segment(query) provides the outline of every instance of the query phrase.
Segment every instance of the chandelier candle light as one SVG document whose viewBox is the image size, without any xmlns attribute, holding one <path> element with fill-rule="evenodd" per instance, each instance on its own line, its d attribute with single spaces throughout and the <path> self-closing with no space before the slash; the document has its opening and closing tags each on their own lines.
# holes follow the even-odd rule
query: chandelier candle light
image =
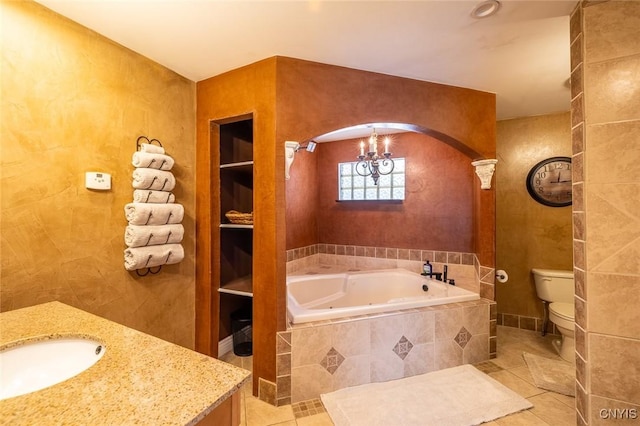
<svg viewBox="0 0 640 426">
<path fill-rule="evenodd" d="M 382 154 L 383 158 L 378 155 L 378 136 L 374 128 L 373 132 L 369 138 L 368 151 L 365 155 L 365 141 L 360 141 L 360 155 L 357 157 L 359 161 L 356 165 L 356 172 L 363 177 L 370 176 L 372 177 L 375 185 L 377 185 L 380 175 L 388 175 L 394 170 L 394 161 L 390 158 L 392 154 L 389 151 L 389 145 L 390 141 L 388 137 L 385 138 L 384 143 L 384 151 Z M 381 170 L 380 165 L 384 168 Z"/>
</svg>

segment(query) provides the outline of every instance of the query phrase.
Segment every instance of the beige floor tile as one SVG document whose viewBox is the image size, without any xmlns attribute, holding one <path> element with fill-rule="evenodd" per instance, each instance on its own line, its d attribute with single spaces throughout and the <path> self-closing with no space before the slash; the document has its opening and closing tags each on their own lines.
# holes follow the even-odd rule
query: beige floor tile
<svg viewBox="0 0 640 426">
<path fill-rule="evenodd" d="M 576 402 L 575 397 L 573 397 L 553 392 L 549 391 L 548 394 L 571 408 L 575 410 L 576 406 Z"/>
<path fill-rule="evenodd" d="M 311 416 L 303 417 L 296 419 L 297 426 L 333 426 L 334 424 L 330 417 L 327 413 L 323 413 L 314 415 Z"/>
<path fill-rule="evenodd" d="M 526 366 L 522 366 L 524 367 L 518 367 L 509 369 L 508 371 L 529 383 L 535 386 L 535 383 L 533 378 L 528 367 Z"/>
<path fill-rule="evenodd" d="M 507 370 L 496 372 L 488 374 L 493 378 L 523 397 L 528 398 L 544 392 L 545 391 L 536 387 L 515 375 Z"/>
<path fill-rule="evenodd" d="M 247 356 L 249 357 L 238 357 L 241 361 L 241 367 L 247 370 L 252 371 L 253 371 L 252 364 L 252 356 Z"/>
<path fill-rule="evenodd" d="M 548 393 L 538 395 L 527 399 L 535 406 L 529 411 L 546 422 L 555 426 L 572 426 L 576 424 L 576 411 L 558 400 Z"/>
<path fill-rule="evenodd" d="M 494 420 L 499 426 L 548 426 L 548 424 L 541 419 L 537 417 L 527 410 Z"/>
<path fill-rule="evenodd" d="M 275 407 L 254 397 L 246 395 L 245 398 L 245 404 L 246 426 L 261 426 L 272 425 L 290 421 L 294 421 L 295 426 L 295 419 L 291 405 L 288 405 L 280 407 Z"/>
<path fill-rule="evenodd" d="M 514 350 L 506 348 L 501 348 L 498 346 L 498 350 L 497 357 L 491 361 L 504 369 L 516 368 L 517 367 L 526 366 L 521 350 L 514 349 Z"/>
<path fill-rule="evenodd" d="M 225 362 L 229 363 L 235 366 L 243 368 L 242 363 L 242 358 L 237 356 L 231 351 L 227 352 L 227 353 L 220 355 L 218 359 Z"/>
</svg>

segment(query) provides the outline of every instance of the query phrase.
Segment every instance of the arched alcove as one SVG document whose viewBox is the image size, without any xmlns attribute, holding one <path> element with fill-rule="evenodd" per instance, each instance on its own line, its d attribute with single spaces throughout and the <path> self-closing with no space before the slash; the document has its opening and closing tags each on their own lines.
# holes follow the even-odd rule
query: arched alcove
<svg viewBox="0 0 640 426">
<path fill-rule="evenodd" d="M 303 147 L 311 141 L 318 143 L 313 153 L 301 150 L 296 153 L 286 186 L 286 215 L 287 249 L 294 249 L 319 243 L 399 249 L 436 250 L 447 252 L 474 253 L 474 191 L 474 176 L 471 162 L 480 155 L 452 137 L 415 124 L 384 122 L 359 124 L 317 135 L 301 143 Z M 357 161 L 360 140 L 366 140 L 374 130 L 382 138 L 389 135 L 391 141 L 392 158 L 404 158 L 406 163 L 405 178 L 405 198 L 402 202 L 368 201 L 338 201 L 338 163 Z"/>
</svg>

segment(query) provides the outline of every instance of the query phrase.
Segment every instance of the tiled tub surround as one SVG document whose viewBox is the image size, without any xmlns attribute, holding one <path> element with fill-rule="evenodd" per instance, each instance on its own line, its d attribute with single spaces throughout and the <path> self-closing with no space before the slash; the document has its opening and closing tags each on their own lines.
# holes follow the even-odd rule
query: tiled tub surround
<svg viewBox="0 0 640 426">
<path fill-rule="evenodd" d="M 490 300 L 495 300 L 495 268 L 482 266 L 478 262 L 477 256 L 473 253 L 452 252 L 428 250 L 340 245 L 319 243 L 313 245 L 287 250 L 287 275 L 296 274 L 311 267 L 319 265 L 330 266 L 342 266 L 348 269 L 361 270 L 403 268 L 413 272 L 421 272 L 423 263 L 428 260 L 432 263 L 434 272 L 442 272 L 444 264 L 448 265 L 448 277 L 454 279 L 457 286 L 479 293 L 481 297 Z"/>
<path fill-rule="evenodd" d="M 457 303 L 351 318 L 296 325 L 277 335 L 277 404 L 282 405 L 317 398 L 320 394 L 347 387 L 402 378 L 463 364 L 480 362 L 490 358 L 490 351 L 495 358 L 495 318 L 495 302 L 481 299 L 474 301 Z"/>
<path fill-rule="evenodd" d="M 346 387 L 407 377 L 467 363 L 474 363 L 496 357 L 496 329 L 497 307 L 495 301 L 483 299 L 472 301 L 294 325 L 290 324 L 288 331 L 277 333 L 277 377 L 275 402 L 278 406 L 316 398 L 323 393 Z M 328 273 L 354 269 L 358 270 L 400 268 L 419 272 L 425 259 L 434 264 L 434 272 L 441 272 L 444 264 L 449 265 L 449 277 L 456 279 L 456 285 L 479 293 L 484 282 L 492 289 L 489 293 L 493 298 L 494 269 L 481 267 L 474 254 L 384 248 L 384 258 L 380 248 L 318 244 L 288 251 L 287 273 L 293 275 L 311 273 Z M 379 257 L 359 255 L 355 253 L 370 254 L 372 249 L 378 252 Z"/>
</svg>

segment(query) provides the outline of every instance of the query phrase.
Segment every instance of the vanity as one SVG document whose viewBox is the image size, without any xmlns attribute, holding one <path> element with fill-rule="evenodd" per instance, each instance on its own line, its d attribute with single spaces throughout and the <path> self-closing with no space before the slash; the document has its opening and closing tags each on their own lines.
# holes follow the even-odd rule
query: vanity
<svg viewBox="0 0 640 426">
<path fill-rule="evenodd" d="M 41 305 L 0 313 L 0 351 L 35 341 L 66 338 L 91 340 L 99 343 L 105 352 L 101 358 L 80 374 L 52 386 L 30 393 L 8 398 L 0 401 L 0 416 L 6 424 L 97 424 L 210 425 L 238 425 L 240 421 L 240 389 L 250 376 L 248 371 L 105 319 L 59 302 L 50 302 Z"/>
</svg>

